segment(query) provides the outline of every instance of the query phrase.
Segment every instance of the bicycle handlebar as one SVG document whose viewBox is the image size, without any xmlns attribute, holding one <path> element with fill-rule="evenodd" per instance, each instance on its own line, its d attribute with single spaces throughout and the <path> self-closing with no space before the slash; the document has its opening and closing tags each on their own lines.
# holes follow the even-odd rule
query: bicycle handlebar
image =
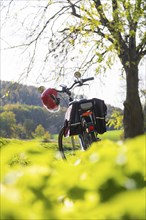
<svg viewBox="0 0 146 220">
<path fill-rule="evenodd" d="M 94 80 L 94 77 L 90 77 L 88 78 L 80 80 L 83 82 L 83 83 L 87 81 Z"/>
<path fill-rule="evenodd" d="M 81 86 L 84 85 L 85 82 L 92 80 L 94 80 L 94 77 L 90 77 L 88 78 L 77 80 L 75 80 L 73 84 L 68 88 L 67 87 L 63 87 L 62 90 L 57 90 L 57 92 L 63 93 L 64 92 L 68 94 L 69 95 L 70 95 L 70 91 L 75 85 L 80 84 L 77 86 Z"/>
</svg>

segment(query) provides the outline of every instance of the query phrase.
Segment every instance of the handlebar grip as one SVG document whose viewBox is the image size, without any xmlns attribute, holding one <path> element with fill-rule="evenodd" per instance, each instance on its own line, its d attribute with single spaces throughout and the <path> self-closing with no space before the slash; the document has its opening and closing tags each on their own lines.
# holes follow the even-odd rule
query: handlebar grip
<svg viewBox="0 0 146 220">
<path fill-rule="evenodd" d="M 94 80 L 94 77 L 88 77 L 90 78 L 82 79 L 82 81 L 83 83 L 87 81 Z"/>
</svg>

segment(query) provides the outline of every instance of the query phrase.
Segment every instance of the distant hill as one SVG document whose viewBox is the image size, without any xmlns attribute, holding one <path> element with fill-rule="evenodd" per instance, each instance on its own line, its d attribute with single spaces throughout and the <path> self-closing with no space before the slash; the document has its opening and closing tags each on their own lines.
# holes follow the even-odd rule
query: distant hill
<svg viewBox="0 0 146 220">
<path fill-rule="evenodd" d="M 40 94 L 37 89 L 36 87 L 32 86 L 28 86 L 14 82 L 5 81 L 1 81 L 0 87 L 1 99 L 1 103 L 2 105 L 9 104 L 19 103 L 22 104 L 38 106 L 42 106 L 41 100 L 40 98 Z"/>
<path fill-rule="evenodd" d="M 2 81 L 1 80 L 0 87 L 0 93 L 1 105 L 3 106 L 7 104 L 16 104 L 16 103 L 35 106 L 41 106 L 42 108 L 41 95 L 39 92 L 37 87 L 33 86 L 29 86 L 17 83 L 18 82 Z M 61 94 L 61 100 L 60 98 L 61 106 L 66 107 L 66 103 L 68 102 L 68 98 L 66 94 Z"/>
</svg>

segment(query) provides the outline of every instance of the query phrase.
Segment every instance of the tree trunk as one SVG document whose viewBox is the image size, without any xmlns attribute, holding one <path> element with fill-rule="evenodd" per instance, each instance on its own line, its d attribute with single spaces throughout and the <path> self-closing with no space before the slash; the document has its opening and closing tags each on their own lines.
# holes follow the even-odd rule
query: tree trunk
<svg viewBox="0 0 146 220">
<path fill-rule="evenodd" d="M 126 89 L 126 100 L 124 103 L 124 137 L 127 138 L 131 138 L 139 135 L 144 133 L 144 117 L 142 107 L 140 100 L 138 88 L 138 81 L 139 83 L 138 76 L 138 65 L 135 61 L 133 64 L 131 64 L 129 68 L 125 67 L 126 75 L 127 88 Z"/>
</svg>

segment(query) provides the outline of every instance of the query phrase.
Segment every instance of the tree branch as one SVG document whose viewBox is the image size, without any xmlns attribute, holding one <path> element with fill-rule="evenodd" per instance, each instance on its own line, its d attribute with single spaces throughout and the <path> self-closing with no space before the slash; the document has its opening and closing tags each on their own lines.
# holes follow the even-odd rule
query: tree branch
<svg viewBox="0 0 146 220">
<path fill-rule="evenodd" d="M 100 0 L 93 0 L 95 4 L 96 10 L 98 11 L 102 25 L 105 26 L 109 27 L 110 25 L 109 24 L 109 20 L 107 19 L 103 10 L 103 8 Z"/>
<path fill-rule="evenodd" d="M 107 27 L 107 28 L 111 34 L 112 36 L 113 37 L 108 39 L 110 40 L 113 44 L 115 40 L 117 42 L 115 46 L 117 50 L 119 48 L 117 47 L 124 48 L 121 50 L 123 50 L 127 47 L 123 39 L 121 34 L 118 29 L 115 28 L 114 26 L 115 26 L 113 22 L 109 22 L 109 21 L 106 16 L 103 10 L 103 7 L 100 0 L 93 0 L 95 4 L 96 9 L 99 14 L 101 22 L 103 26 Z M 118 4 L 117 6 L 117 2 L 116 0 L 112 0 L 112 2 L 113 10 L 117 10 Z M 115 13 L 115 11 L 112 12 Z"/>
<path fill-rule="evenodd" d="M 76 11 L 77 6 L 75 5 L 80 1 L 78 1 L 74 4 L 69 0 L 67 0 L 71 7 L 72 11 L 72 15 L 78 18 L 81 18 L 81 14 L 80 16 Z"/>
<path fill-rule="evenodd" d="M 94 47 L 95 46 L 91 47 L 91 49 L 89 51 L 87 55 L 83 61 L 81 65 L 80 68 L 83 68 L 83 69 L 90 64 L 90 66 L 95 57 L 97 56 L 94 54 L 89 61 L 86 61 L 88 58 L 89 57 L 90 53 Z M 85 61 L 86 61 L 86 62 Z M 85 64 L 84 63 L 85 63 Z M 84 65 L 83 65 L 84 64 Z"/>
<path fill-rule="evenodd" d="M 136 49 L 137 53 L 142 53 L 143 49 L 144 51 L 146 47 L 146 31 L 141 41 L 137 47 Z"/>
<path fill-rule="evenodd" d="M 118 15 L 116 11 L 118 8 L 117 1 L 116 0 L 112 0 L 112 4 L 113 12 L 113 17 L 117 18 L 116 19 L 117 21 Z"/>
<path fill-rule="evenodd" d="M 146 54 L 146 50 L 144 50 L 140 52 L 140 54 L 141 58 L 145 56 Z"/>
<path fill-rule="evenodd" d="M 108 36 L 100 29 L 102 28 L 97 27 L 97 32 L 95 29 L 94 33 L 96 33 L 100 35 L 101 37 L 106 38 L 112 43 L 114 43 L 114 41 L 111 36 L 106 37 Z"/>
<path fill-rule="evenodd" d="M 125 5 L 126 2 L 125 1 L 121 1 L 124 9 L 126 11 L 127 11 L 129 12 L 124 15 L 126 16 L 128 23 L 129 21 L 129 25 L 131 23 L 132 19 L 131 13 L 130 12 L 130 8 L 128 4 Z"/>
</svg>

